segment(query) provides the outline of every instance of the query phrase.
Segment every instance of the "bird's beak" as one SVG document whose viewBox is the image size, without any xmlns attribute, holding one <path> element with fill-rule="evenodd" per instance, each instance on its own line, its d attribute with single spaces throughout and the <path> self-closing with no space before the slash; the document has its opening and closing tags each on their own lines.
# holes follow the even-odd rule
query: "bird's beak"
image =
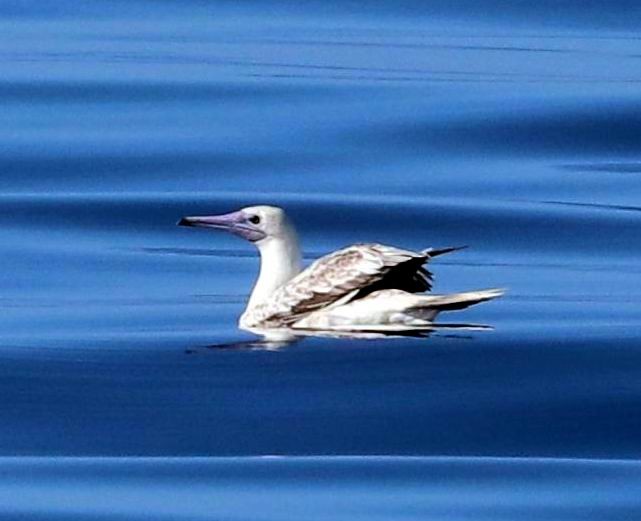
<svg viewBox="0 0 641 521">
<path fill-rule="evenodd" d="M 233 212 L 233 213 L 211 216 L 198 216 L 184 217 L 177 223 L 179 226 L 202 227 L 212 228 L 216 229 L 229 230 L 235 226 L 241 224 L 245 220 L 243 217 L 241 212 Z"/>
<path fill-rule="evenodd" d="M 210 216 L 199 216 L 183 217 L 177 224 L 180 226 L 201 227 L 218 229 L 230 232 L 252 242 L 255 242 L 265 238 L 266 234 L 261 230 L 250 222 L 245 214 L 241 211 L 237 211 L 232 213 Z"/>
</svg>

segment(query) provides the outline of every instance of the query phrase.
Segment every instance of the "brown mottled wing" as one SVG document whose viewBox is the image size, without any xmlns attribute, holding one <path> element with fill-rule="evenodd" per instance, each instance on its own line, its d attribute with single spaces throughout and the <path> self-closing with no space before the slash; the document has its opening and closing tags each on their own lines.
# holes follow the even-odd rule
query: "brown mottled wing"
<svg viewBox="0 0 641 521">
<path fill-rule="evenodd" d="M 263 324 L 284 325 L 294 322 L 306 314 L 333 304 L 342 299 L 346 302 L 380 289 L 391 288 L 401 289 L 410 292 L 419 292 L 431 289 L 431 275 L 422 265 L 431 257 L 427 251 L 418 253 L 378 244 L 358 244 L 337 251 L 319 259 L 302 272 L 276 291 L 266 302 L 256 307 L 252 313 L 254 319 Z"/>
</svg>

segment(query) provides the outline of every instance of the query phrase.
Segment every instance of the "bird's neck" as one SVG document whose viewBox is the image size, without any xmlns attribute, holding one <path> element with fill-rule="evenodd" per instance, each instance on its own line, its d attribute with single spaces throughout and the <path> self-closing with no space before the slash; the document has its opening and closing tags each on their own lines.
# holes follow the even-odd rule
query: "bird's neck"
<svg viewBox="0 0 641 521">
<path fill-rule="evenodd" d="M 261 241 L 257 245 L 259 249 L 261 260 L 260 271 L 247 306 L 247 311 L 268 299 L 274 291 L 296 276 L 301 270 L 301 255 L 299 243 L 296 234 L 293 229 L 281 237 L 274 237 Z"/>
</svg>

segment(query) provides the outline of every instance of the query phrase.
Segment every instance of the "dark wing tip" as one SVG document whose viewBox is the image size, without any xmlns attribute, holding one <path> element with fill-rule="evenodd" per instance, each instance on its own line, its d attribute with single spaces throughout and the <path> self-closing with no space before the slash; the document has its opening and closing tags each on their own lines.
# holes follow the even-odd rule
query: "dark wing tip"
<svg viewBox="0 0 641 521">
<path fill-rule="evenodd" d="M 451 247 L 439 248 L 428 248 L 422 251 L 422 253 L 430 258 L 461 250 L 468 248 L 468 245 Z"/>
</svg>

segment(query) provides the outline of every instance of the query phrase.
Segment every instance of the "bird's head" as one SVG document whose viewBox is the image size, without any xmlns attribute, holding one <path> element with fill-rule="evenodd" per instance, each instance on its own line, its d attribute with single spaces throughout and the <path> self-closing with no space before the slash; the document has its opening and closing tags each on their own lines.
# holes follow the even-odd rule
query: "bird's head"
<svg viewBox="0 0 641 521">
<path fill-rule="evenodd" d="M 253 243 L 258 243 L 266 239 L 282 237 L 290 231 L 291 227 L 284 212 L 281 208 L 272 206 L 251 206 L 227 214 L 208 216 L 194 216 L 182 218 L 177 224 L 182 226 L 201 227 L 227 231 L 243 238 Z"/>
</svg>

